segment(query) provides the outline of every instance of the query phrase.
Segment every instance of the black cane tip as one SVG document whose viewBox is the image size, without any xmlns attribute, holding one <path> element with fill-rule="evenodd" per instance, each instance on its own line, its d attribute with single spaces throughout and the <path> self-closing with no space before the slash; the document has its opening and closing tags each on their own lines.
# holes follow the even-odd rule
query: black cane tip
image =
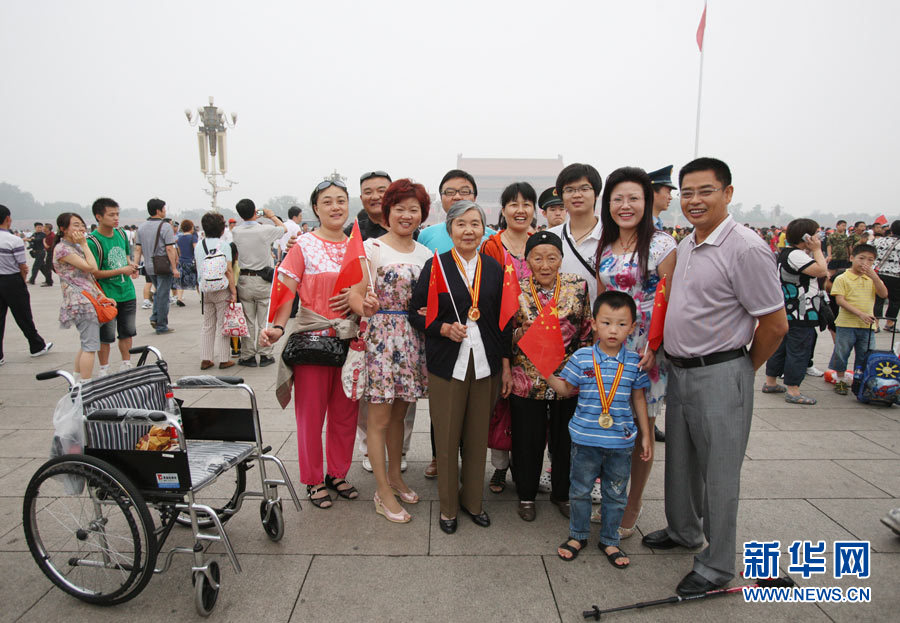
<svg viewBox="0 0 900 623">
<path fill-rule="evenodd" d="M 600 620 L 601 613 L 597 605 L 592 605 L 592 609 L 590 610 L 583 611 L 583 618 L 588 619 L 592 618 L 595 620 Z"/>
</svg>

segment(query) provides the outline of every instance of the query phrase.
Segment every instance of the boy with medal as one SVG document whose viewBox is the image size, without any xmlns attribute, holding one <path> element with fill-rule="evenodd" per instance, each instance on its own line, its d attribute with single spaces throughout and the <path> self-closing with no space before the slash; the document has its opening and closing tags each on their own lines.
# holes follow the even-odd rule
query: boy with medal
<svg viewBox="0 0 900 623">
<path fill-rule="evenodd" d="M 641 461 L 651 461 L 653 453 L 644 389 L 650 386 L 648 374 L 639 368 L 640 355 L 623 347 L 625 340 L 636 328 L 636 304 L 628 294 L 617 291 L 606 291 L 596 298 L 593 305 L 594 346 L 579 349 L 571 357 L 559 376 L 547 378 L 548 385 L 563 397 L 578 394 L 578 404 L 568 426 L 572 441 L 571 458 L 570 515 L 569 539 L 558 547 L 558 556 L 567 561 L 574 560 L 585 545 L 590 534 L 591 492 L 596 477 L 601 479 L 601 531 L 598 545 L 612 565 L 618 569 L 626 568 L 630 561 L 619 547 L 619 528 L 627 500 L 627 487 L 631 469 L 631 456 L 638 430 L 642 433 Z"/>
</svg>

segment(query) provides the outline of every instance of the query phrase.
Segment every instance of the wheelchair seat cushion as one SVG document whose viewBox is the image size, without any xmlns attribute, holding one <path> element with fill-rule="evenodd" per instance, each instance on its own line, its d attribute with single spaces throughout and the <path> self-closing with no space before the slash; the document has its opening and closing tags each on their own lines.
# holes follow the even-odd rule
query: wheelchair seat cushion
<svg viewBox="0 0 900 623">
<path fill-rule="evenodd" d="M 236 442 L 193 440 L 187 440 L 187 454 L 191 477 L 192 487 L 195 491 L 203 487 L 222 473 L 247 459 L 256 450 L 256 444 L 248 442 Z"/>
</svg>

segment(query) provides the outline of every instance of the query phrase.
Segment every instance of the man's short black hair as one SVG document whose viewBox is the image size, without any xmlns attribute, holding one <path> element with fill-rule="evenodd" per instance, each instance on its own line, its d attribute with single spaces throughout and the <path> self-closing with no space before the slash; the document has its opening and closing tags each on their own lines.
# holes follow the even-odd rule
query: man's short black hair
<svg viewBox="0 0 900 623">
<path fill-rule="evenodd" d="M 582 178 L 586 178 L 593 189 L 595 195 L 595 199 L 599 198 L 602 188 L 602 178 L 598 171 L 592 165 L 579 163 L 574 163 L 565 167 L 558 175 L 556 182 L 556 189 L 558 197 L 563 197 L 563 187 Z"/>
<path fill-rule="evenodd" d="M 472 175 L 465 171 L 459 169 L 455 169 L 447 172 L 443 177 L 439 185 L 439 192 L 442 192 L 444 184 L 451 179 L 458 178 L 464 178 L 471 184 L 473 192 L 473 197 L 477 197 L 478 192 L 476 183 Z"/>
<path fill-rule="evenodd" d="M 0 222 L 4 221 L 11 216 L 11 211 L 4 205 L 0 204 Z"/>
<path fill-rule="evenodd" d="M 800 244 L 803 240 L 803 236 L 807 234 L 811 236 L 816 235 L 818 230 L 818 224 L 814 220 L 806 218 L 799 218 L 791 221 L 786 228 L 786 243 L 792 246 Z"/>
<path fill-rule="evenodd" d="M 119 208 L 119 204 L 113 199 L 105 197 L 97 198 L 92 205 L 92 212 L 96 220 L 105 215 L 106 208 L 111 207 Z"/>
<path fill-rule="evenodd" d="M 33 225 L 33 227 L 37 228 L 38 227 L 43 227 L 43 223 L 39 222 L 35 222 Z"/>
<path fill-rule="evenodd" d="M 858 227 L 859 225 L 863 225 L 865 228 L 866 224 L 865 221 L 858 221 L 854 224 L 854 228 Z"/>
<path fill-rule="evenodd" d="M 237 202 L 236 206 L 236 210 L 239 216 L 246 221 L 252 218 L 256 210 L 254 202 L 248 198 L 244 198 Z"/>
<path fill-rule="evenodd" d="M 288 219 L 292 219 L 296 217 L 297 216 L 301 215 L 302 211 L 300 207 L 296 206 L 291 206 L 288 211 Z"/>
<path fill-rule="evenodd" d="M 593 304 L 592 315 L 596 318 L 601 306 L 606 305 L 615 310 L 627 307 L 631 314 L 632 322 L 636 321 L 636 305 L 634 299 L 625 292 L 613 290 L 607 290 L 596 297 Z"/>
<path fill-rule="evenodd" d="M 700 157 L 688 163 L 681 168 L 679 172 L 679 186 L 681 186 L 685 175 L 696 172 L 709 170 L 713 172 L 715 177 L 723 185 L 723 190 L 732 184 L 732 178 L 730 170 L 726 163 L 718 159 L 706 157 Z"/>
<path fill-rule="evenodd" d="M 148 212 L 151 217 L 155 216 L 160 211 L 165 208 L 166 204 L 164 201 L 158 198 L 151 198 L 147 203 L 147 208 Z"/>
<path fill-rule="evenodd" d="M 841 225 L 842 224 L 846 224 L 847 222 L 848 221 L 841 219 L 843 220 L 838 220 L 836 224 L 836 227 Z"/>
<path fill-rule="evenodd" d="M 877 257 L 877 250 L 875 246 L 865 243 L 854 246 L 851 252 L 851 256 L 855 256 L 861 253 L 870 253 Z"/>
</svg>

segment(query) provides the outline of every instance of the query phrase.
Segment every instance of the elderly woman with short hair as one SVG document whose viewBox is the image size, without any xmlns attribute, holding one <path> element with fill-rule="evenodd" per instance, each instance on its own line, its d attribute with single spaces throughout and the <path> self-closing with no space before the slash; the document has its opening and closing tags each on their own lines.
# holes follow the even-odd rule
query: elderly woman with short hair
<svg viewBox="0 0 900 623">
<path fill-rule="evenodd" d="M 478 526 L 488 527 L 491 520 L 482 507 L 488 430 L 491 411 L 498 395 L 508 396 L 510 390 L 511 322 L 501 329 L 499 322 L 504 270 L 496 260 L 478 252 L 485 227 L 485 214 L 479 205 L 470 201 L 458 201 L 448 210 L 446 228 L 455 247 L 437 257 L 449 291 L 438 295 L 437 315 L 429 325 L 423 312 L 426 307 L 434 260 L 429 260 L 422 269 L 409 304 L 409 320 L 413 327 L 424 334 L 428 375 L 430 412 L 435 431 L 440 505 L 439 527 L 447 534 L 456 532 L 458 510 L 463 509 Z M 463 440 L 461 489 L 457 459 L 460 441 Z"/>
</svg>

